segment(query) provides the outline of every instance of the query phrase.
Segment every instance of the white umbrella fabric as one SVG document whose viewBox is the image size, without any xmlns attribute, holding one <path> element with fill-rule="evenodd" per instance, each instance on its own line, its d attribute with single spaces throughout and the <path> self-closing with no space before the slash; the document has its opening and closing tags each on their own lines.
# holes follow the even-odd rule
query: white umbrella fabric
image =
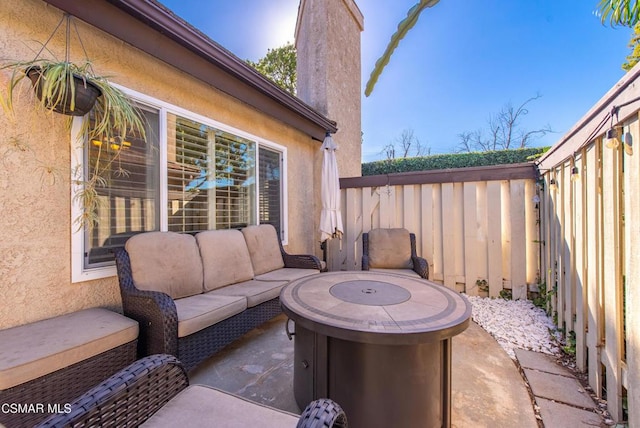
<svg viewBox="0 0 640 428">
<path fill-rule="evenodd" d="M 323 161 L 321 179 L 321 196 L 322 206 L 319 229 L 321 233 L 321 241 L 336 236 L 340 238 L 343 233 L 343 228 L 340 209 L 340 195 L 339 176 L 336 157 L 337 146 L 328 132 L 320 149 L 323 150 Z"/>
</svg>

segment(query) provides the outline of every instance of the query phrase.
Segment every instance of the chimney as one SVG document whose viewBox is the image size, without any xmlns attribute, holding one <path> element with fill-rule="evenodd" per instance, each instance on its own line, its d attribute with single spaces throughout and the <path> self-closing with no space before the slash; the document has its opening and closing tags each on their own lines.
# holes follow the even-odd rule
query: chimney
<svg viewBox="0 0 640 428">
<path fill-rule="evenodd" d="M 360 35 L 363 30 L 364 18 L 354 0 L 300 0 L 295 35 L 295 41 L 297 52 L 297 94 L 299 98 L 329 118 L 337 122 L 338 131 L 333 137 L 338 146 L 337 156 L 339 173 L 341 177 L 361 176 L 361 44 Z"/>
</svg>

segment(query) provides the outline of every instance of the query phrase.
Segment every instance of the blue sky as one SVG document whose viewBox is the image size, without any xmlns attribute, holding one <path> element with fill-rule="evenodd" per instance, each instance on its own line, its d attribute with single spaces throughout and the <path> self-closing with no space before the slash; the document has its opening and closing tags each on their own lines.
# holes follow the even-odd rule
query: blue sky
<svg viewBox="0 0 640 428">
<path fill-rule="evenodd" d="M 520 123 L 524 130 L 538 129 L 549 125 L 555 132 L 535 141 L 533 146 L 554 145 L 625 73 L 620 67 L 629 51 L 630 29 L 603 26 L 594 13 L 598 0 L 442 0 L 432 8 L 427 9 L 394 54 L 370 97 L 362 96 L 363 162 L 383 159 L 382 148 L 398 138 L 404 130 L 413 130 L 415 136 L 435 154 L 454 152 L 459 142 L 458 133 L 487 128 L 487 120 L 510 102 L 515 106 L 538 94 L 542 97 L 530 104 L 529 113 Z M 170 9 L 242 59 L 256 60 L 265 55 L 268 50 L 292 41 L 299 0 L 226 0 L 208 1 L 160 0 Z M 381 55 L 396 27 L 416 0 L 355 0 L 365 18 L 365 30 L 362 34 L 362 83 L 363 89 L 376 60 Z"/>
</svg>

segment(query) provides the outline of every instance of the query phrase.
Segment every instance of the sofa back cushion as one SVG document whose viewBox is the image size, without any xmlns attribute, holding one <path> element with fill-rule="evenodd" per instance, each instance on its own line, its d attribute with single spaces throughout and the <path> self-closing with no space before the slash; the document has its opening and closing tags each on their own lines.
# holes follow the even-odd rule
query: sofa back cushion
<svg viewBox="0 0 640 428">
<path fill-rule="evenodd" d="M 253 268 L 254 274 L 259 275 L 284 267 L 284 263 L 280 249 L 280 245 L 278 241 L 278 235 L 274 226 L 267 224 L 256 226 L 249 226 L 242 229 L 242 233 L 244 236 L 249 252 Z"/>
<path fill-rule="evenodd" d="M 394 229 L 374 229 L 369 232 L 369 267 L 374 268 L 397 269 L 411 269 L 413 265 L 411 257 L 411 251 L 410 234 L 408 230 L 400 228 Z"/>
<path fill-rule="evenodd" d="M 125 244 L 125 248 L 129 254 L 134 282 L 136 287 L 141 290 L 158 291 L 164 292 L 174 299 L 198 294 L 203 292 L 203 267 L 196 239 L 192 235 L 172 232 L 149 232 L 132 236 Z"/>
<path fill-rule="evenodd" d="M 210 291 L 227 285 L 252 280 L 254 273 L 248 248 L 242 233 L 238 230 L 214 230 L 197 233 L 196 238 L 202 259 L 204 272 L 204 291 Z"/>
</svg>

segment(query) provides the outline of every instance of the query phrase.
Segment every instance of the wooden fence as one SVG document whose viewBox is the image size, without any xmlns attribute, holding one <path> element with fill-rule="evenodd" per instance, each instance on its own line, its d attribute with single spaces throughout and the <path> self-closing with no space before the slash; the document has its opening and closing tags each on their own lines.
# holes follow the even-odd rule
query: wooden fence
<svg viewBox="0 0 640 428">
<path fill-rule="evenodd" d="M 538 231 L 539 209 L 534 164 L 518 164 L 495 167 L 484 167 L 351 178 L 341 179 L 343 224 L 346 231 L 343 239 L 328 241 L 327 261 L 329 270 L 357 270 L 361 268 L 362 246 L 362 233 L 374 228 L 404 227 L 417 235 L 417 252 L 429 262 L 429 278 L 452 289 L 472 295 L 487 295 L 495 297 L 505 290 L 511 291 L 514 298 L 526 298 L 529 286 L 535 289 L 540 273 L 540 249 Z"/>
<path fill-rule="evenodd" d="M 598 396 L 606 399 L 613 419 L 620 422 L 627 420 L 630 426 L 640 426 L 640 315 L 640 167 L 640 127 L 638 117 L 640 106 L 640 69 L 635 67 L 556 145 L 540 161 L 539 168 L 544 184 L 541 194 L 542 266 L 544 280 L 555 290 L 552 301 L 552 308 L 557 317 L 557 325 L 570 336 L 575 335 L 577 365 L 580 370 L 588 372 L 589 383 Z M 606 138 L 614 135 L 610 130 L 615 130 L 616 139 Z"/>
</svg>

